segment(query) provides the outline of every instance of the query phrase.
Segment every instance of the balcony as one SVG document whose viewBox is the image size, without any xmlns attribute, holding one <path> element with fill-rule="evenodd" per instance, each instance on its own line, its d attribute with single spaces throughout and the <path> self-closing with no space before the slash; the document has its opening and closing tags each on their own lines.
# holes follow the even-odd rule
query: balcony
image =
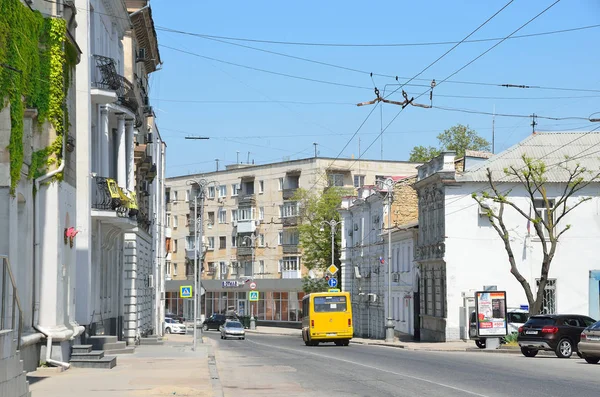
<svg viewBox="0 0 600 397">
<path fill-rule="evenodd" d="M 256 197 L 254 193 L 252 194 L 240 194 L 237 196 L 238 200 L 238 205 L 243 206 L 243 205 L 250 206 L 254 206 L 256 202 Z"/>
<path fill-rule="evenodd" d="M 237 255 L 238 257 L 242 257 L 251 256 L 253 248 L 251 247 L 238 247 L 237 250 Z"/>
<path fill-rule="evenodd" d="M 282 223 L 284 227 L 297 226 L 298 224 L 298 217 L 296 216 L 289 216 L 291 217 L 286 217 L 282 218 Z"/>
<path fill-rule="evenodd" d="M 284 256 L 286 254 L 298 254 L 300 253 L 300 249 L 298 245 L 296 244 L 283 244 L 282 247 Z"/>
<path fill-rule="evenodd" d="M 137 144 L 134 148 L 134 161 L 137 165 L 138 164 L 144 161 L 146 157 L 147 151 L 147 145 L 145 144 Z"/>
<path fill-rule="evenodd" d="M 256 230 L 257 222 L 259 221 L 251 220 L 238 220 L 237 223 L 237 232 L 238 234 L 249 233 L 254 233 Z"/>
<path fill-rule="evenodd" d="M 289 188 L 287 189 L 283 189 L 282 195 L 284 200 L 291 200 L 294 196 L 296 193 L 298 189 L 296 188 Z"/>
<path fill-rule="evenodd" d="M 96 67 L 92 74 L 92 85 L 96 88 L 115 92 L 117 97 L 117 103 L 136 113 L 139 107 L 138 101 L 135 95 L 133 84 L 127 79 L 117 73 L 115 61 L 111 58 L 99 55 L 93 55 Z"/>
<path fill-rule="evenodd" d="M 283 270 L 281 273 L 281 278 L 284 279 L 297 279 L 301 278 L 301 271 L 299 270 Z"/>
<path fill-rule="evenodd" d="M 191 260 L 193 261 L 196 257 L 196 250 L 192 248 L 192 249 L 185 249 L 186 259 Z M 198 254 L 198 259 L 202 258 L 201 257 L 199 251 Z"/>
</svg>

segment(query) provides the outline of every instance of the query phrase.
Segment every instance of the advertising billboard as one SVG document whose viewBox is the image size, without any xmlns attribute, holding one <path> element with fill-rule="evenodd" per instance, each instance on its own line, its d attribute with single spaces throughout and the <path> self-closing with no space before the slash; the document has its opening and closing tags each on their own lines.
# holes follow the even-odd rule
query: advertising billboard
<svg viewBox="0 0 600 397">
<path fill-rule="evenodd" d="M 479 291 L 475 293 L 477 328 L 478 336 L 495 337 L 502 337 L 508 334 L 507 314 L 506 291 Z"/>
</svg>

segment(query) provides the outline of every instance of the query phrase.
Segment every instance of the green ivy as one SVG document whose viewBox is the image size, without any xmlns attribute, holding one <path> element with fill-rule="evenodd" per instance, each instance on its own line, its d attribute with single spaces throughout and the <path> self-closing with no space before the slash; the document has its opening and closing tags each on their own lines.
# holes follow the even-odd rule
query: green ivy
<svg viewBox="0 0 600 397">
<path fill-rule="evenodd" d="M 25 108 L 35 108 L 38 112 L 38 124 L 41 125 L 48 120 L 54 127 L 57 137 L 51 145 L 34 153 L 28 177 L 33 178 L 42 174 L 48 166 L 61 162 L 62 140 L 68 128 L 65 98 L 70 82 L 70 73 L 77 60 L 77 52 L 73 45 L 66 39 L 66 23 L 63 19 L 45 18 L 37 11 L 32 11 L 18 0 L 0 0 L 0 63 L 21 71 L 20 73 L 5 67 L 0 67 L 0 110 L 10 103 L 11 133 L 9 144 L 11 185 L 11 194 L 19 182 L 24 159 L 23 148 L 23 117 Z"/>
</svg>

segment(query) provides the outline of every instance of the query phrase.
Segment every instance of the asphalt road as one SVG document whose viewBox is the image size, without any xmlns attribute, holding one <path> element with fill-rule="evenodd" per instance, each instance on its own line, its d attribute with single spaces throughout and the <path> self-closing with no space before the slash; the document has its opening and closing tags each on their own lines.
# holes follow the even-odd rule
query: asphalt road
<svg viewBox="0 0 600 397">
<path fill-rule="evenodd" d="M 600 365 L 591 365 L 578 358 L 562 359 L 547 357 L 526 358 L 520 355 L 485 353 L 416 351 L 395 348 L 352 344 L 347 347 L 338 347 L 332 344 L 326 344 L 315 347 L 305 347 L 300 337 L 248 334 L 246 340 L 220 340 L 218 332 L 204 332 L 214 343 L 219 376 L 225 397 L 278 395 L 283 396 L 416 396 L 544 396 L 600 396 Z"/>
</svg>

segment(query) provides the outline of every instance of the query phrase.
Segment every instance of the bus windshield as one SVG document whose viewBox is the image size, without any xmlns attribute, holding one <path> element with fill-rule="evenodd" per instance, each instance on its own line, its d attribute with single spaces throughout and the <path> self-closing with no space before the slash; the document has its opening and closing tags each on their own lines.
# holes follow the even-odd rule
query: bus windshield
<svg viewBox="0 0 600 397">
<path fill-rule="evenodd" d="M 323 296 L 319 297 L 314 297 L 314 312 L 343 312 L 347 311 L 347 304 L 345 296 Z"/>
</svg>

